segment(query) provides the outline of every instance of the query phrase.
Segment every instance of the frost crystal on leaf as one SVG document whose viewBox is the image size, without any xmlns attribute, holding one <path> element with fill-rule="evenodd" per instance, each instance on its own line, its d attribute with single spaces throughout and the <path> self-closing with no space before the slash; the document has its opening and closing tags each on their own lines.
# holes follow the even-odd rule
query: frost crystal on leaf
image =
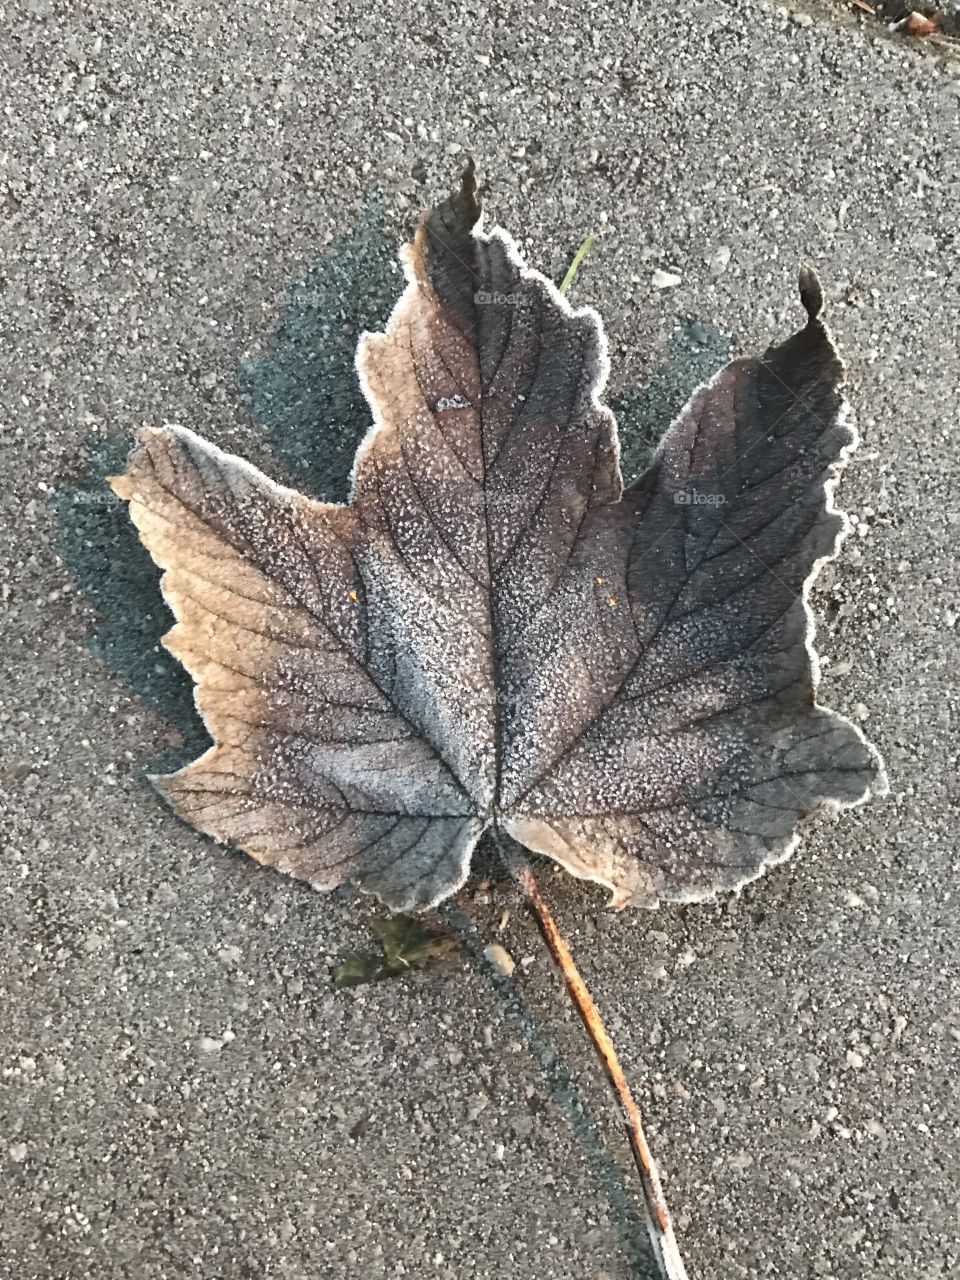
<svg viewBox="0 0 960 1280">
<path fill-rule="evenodd" d="M 375 422 L 357 453 L 349 504 L 320 503 L 283 487 L 178 426 L 144 430 L 123 475 L 112 480 L 163 575 L 163 592 L 178 621 L 164 642 L 195 679 L 197 704 L 215 745 L 189 767 L 154 781 L 180 815 L 201 830 L 324 890 L 352 878 L 397 911 L 434 905 L 463 885 L 480 834 L 493 825 L 575 873 L 611 887 L 615 905 L 700 900 L 749 880 L 793 850 L 798 822 L 817 810 L 855 805 L 886 788 L 880 758 L 852 723 L 815 702 L 818 673 L 807 592 L 821 565 L 835 554 L 847 523 L 831 502 L 836 475 L 856 440 L 840 390 L 844 371 L 820 317 L 823 296 L 812 272 L 801 274 L 805 327 L 758 358 L 735 360 L 695 394 L 636 483 L 623 488 L 614 418 L 599 400 L 608 366 L 600 318 L 590 309 L 573 310 L 547 279 L 526 267 L 505 232 L 479 233 L 480 206 L 471 166 L 456 193 L 422 219 L 405 259 L 408 283 L 383 334 L 363 335 L 356 364 Z"/>
</svg>

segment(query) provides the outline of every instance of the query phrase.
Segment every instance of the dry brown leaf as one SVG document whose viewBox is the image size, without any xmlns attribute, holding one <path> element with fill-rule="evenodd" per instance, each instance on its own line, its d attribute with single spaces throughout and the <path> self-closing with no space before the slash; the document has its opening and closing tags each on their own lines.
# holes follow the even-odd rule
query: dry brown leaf
<svg viewBox="0 0 960 1280">
<path fill-rule="evenodd" d="M 916 11 L 911 11 L 904 19 L 893 25 L 891 29 L 901 34 L 914 37 L 926 37 L 934 33 L 938 26 L 938 21 Z"/>
<path fill-rule="evenodd" d="M 397 911 L 432 906 L 461 888 L 483 831 L 498 829 L 582 877 L 610 886 L 615 905 L 701 900 L 743 884 L 791 853 L 806 815 L 855 805 L 885 787 L 880 759 L 854 724 L 816 703 L 818 673 L 808 592 L 820 567 L 835 554 L 847 525 L 832 503 L 833 486 L 856 438 L 841 391 L 844 370 L 821 318 L 823 295 L 813 272 L 800 275 L 805 325 L 759 357 L 736 360 L 694 395 L 638 481 L 623 487 L 615 421 L 600 399 L 607 374 L 606 342 L 595 311 L 573 309 L 547 279 L 526 267 L 509 235 L 479 232 L 480 202 L 471 166 L 455 194 L 423 218 L 406 256 L 408 283 L 384 333 L 362 339 L 357 364 L 374 423 L 356 456 L 351 501 L 344 506 L 307 499 L 179 426 L 146 430 L 115 486 L 163 573 L 163 592 L 178 621 L 164 642 L 194 676 L 198 706 L 215 745 L 189 767 L 154 781 L 192 825 L 324 890 L 352 878 Z"/>
</svg>

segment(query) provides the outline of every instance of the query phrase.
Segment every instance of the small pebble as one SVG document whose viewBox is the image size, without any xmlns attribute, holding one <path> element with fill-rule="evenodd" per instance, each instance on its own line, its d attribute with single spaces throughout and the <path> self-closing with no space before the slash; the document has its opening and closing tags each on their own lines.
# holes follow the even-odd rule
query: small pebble
<svg viewBox="0 0 960 1280">
<path fill-rule="evenodd" d="M 504 947 L 499 944 L 490 944 L 484 948 L 484 956 L 504 977 L 511 977 L 516 969 L 516 963 Z"/>
<path fill-rule="evenodd" d="M 263 918 L 264 922 L 270 926 L 281 924 L 285 921 L 287 912 L 287 901 L 282 897 L 277 897 L 271 907 L 264 913 Z"/>
<path fill-rule="evenodd" d="M 718 275 L 723 274 L 726 270 L 732 257 L 732 252 L 729 246 L 723 245 L 718 247 L 715 253 L 708 258 L 706 262 L 713 274 Z"/>
<path fill-rule="evenodd" d="M 664 290 L 676 287 L 682 282 L 682 275 L 658 269 L 653 272 L 652 281 L 653 287 L 658 290 Z"/>
</svg>

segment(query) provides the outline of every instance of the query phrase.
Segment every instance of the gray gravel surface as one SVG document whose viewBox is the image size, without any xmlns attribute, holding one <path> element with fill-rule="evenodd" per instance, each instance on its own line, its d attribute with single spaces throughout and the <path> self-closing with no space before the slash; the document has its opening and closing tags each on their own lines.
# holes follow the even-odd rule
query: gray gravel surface
<svg viewBox="0 0 960 1280">
<path fill-rule="evenodd" d="M 812 830 L 795 859 L 734 901 L 611 917 L 599 893 L 556 874 L 544 882 L 641 1092 L 694 1280 L 751 1277 L 932 1280 L 960 1275 L 958 1160 L 957 632 L 960 100 L 955 64 L 852 26 L 747 3 L 461 5 L 378 4 L 53 4 L 0 5 L 0 445 L 3 473 L 0 939 L 0 1276 L 24 1280 L 415 1276 L 439 1280 L 623 1280 L 635 1274 L 623 1242 L 630 1223 L 616 1179 L 578 1128 L 505 995 L 475 963 L 355 993 L 333 993 L 328 965 L 347 948 L 366 944 L 365 903 L 324 898 L 213 847 L 165 813 L 142 774 L 178 734 L 85 648 L 96 615 L 62 563 L 48 491 L 80 471 L 86 443 L 150 422 L 176 419 L 277 473 L 234 388 L 239 361 L 274 330 L 285 287 L 357 224 L 379 186 L 391 237 L 453 181 L 468 148 L 490 182 L 489 213 L 515 233 L 533 263 L 556 277 L 587 230 L 603 234 L 576 283 L 576 299 L 599 307 L 610 330 L 614 391 L 639 386 L 661 369 L 678 316 L 691 313 L 752 349 L 797 324 L 796 263 L 814 259 L 828 288 L 833 329 L 847 358 L 864 441 L 841 486 L 857 529 L 816 592 L 826 703 L 862 720 L 887 757 L 893 790 L 886 801 Z M 615 1118 L 534 928 L 506 887 L 468 889 L 460 906 L 521 964 L 507 984 L 564 1057 L 625 1170 Z M 676 288 L 654 289 L 656 270 L 682 276 Z"/>
</svg>

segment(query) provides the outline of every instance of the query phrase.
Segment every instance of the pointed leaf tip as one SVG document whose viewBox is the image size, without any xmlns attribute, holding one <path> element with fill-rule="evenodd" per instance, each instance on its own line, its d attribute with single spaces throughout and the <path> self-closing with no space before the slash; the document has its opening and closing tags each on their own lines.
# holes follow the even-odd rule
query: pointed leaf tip
<svg viewBox="0 0 960 1280">
<path fill-rule="evenodd" d="M 824 308 L 824 297 L 821 283 L 814 269 L 809 264 L 805 264 L 800 267 L 799 278 L 799 289 L 801 301 L 811 322 L 818 320 Z"/>
</svg>

